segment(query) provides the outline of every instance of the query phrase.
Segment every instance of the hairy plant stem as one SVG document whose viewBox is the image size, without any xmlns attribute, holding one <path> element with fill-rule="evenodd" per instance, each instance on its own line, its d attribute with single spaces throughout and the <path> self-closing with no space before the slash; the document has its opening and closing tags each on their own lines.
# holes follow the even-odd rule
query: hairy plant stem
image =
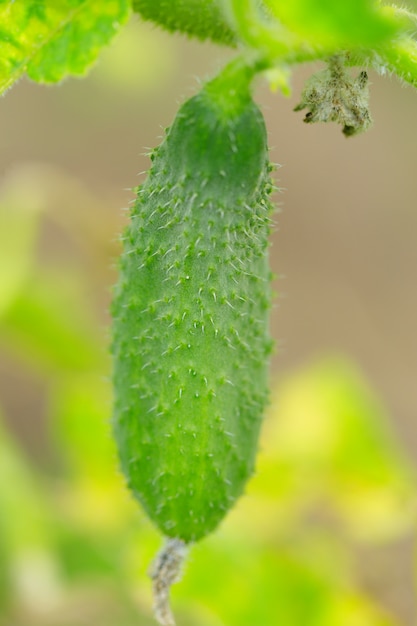
<svg viewBox="0 0 417 626">
<path fill-rule="evenodd" d="M 156 619 L 161 626 L 175 626 L 175 620 L 170 607 L 170 586 L 181 579 L 182 567 L 187 551 L 186 543 L 179 539 L 167 539 L 164 546 L 157 555 L 151 567 L 149 574 L 153 581 L 154 609 L 154 614 Z"/>
</svg>

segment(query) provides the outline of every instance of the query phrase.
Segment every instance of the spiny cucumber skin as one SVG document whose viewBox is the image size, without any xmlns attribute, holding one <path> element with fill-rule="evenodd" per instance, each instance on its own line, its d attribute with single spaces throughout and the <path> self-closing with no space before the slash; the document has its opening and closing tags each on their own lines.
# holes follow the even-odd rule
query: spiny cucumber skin
<svg viewBox="0 0 417 626">
<path fill-rule="evenodd" d="M 271 348 L 268 321 L 271 297 L 268 246 L 271 207 L 268 198 L 271 189 L 263 115 L 249 97 L 236 98 L 236 105 L 226 110 L 210 92 L 210 84 L 181 108 L 163 143 L 152 154 L 153 165 L 145 183 L 140 188 L 124 238 L 124 250 L 112 308 L 115 400 L 114 431 L 127 483 L 150 517 L 165 535 L 193 543 L 215 529 L 242 491 L 253 470 L 260 426 L 267 399 L 268 358 Z"/>
</svg>

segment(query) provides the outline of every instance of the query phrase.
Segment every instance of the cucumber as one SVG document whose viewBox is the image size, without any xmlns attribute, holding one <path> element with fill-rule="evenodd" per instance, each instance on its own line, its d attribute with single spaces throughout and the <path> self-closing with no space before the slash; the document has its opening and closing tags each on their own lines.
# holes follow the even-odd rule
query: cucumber
<svg viewBox="0 0 417 626">
<path fill-rule="evenodd" d="M 113 425 L 122 467 L 129 486 L 149 516 L 165 536 L 190 544 L 213 531 L 240 495 L 253 471 L 259 431 L 268 396 L 268 362 L 271 349 L 268 321 L 271 298 L 268 246 L 272 208 L 268 198 L 272 188 L 264 119 L 250 95 L 250 70 L 237 72 L 224 72 L 182 105 L 162 144 L 151 154 L 152 166 L 145 183 L 140 186 L 124 236 L 119 278 L 112 304 L 115 407 Z"/>
</svg>

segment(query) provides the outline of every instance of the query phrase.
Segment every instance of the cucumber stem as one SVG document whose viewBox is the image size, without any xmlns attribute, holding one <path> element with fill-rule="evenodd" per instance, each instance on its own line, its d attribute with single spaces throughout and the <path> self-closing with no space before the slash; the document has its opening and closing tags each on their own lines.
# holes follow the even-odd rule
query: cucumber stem
<svg viewBox="0 0 417 626">
<path fill-rule="evenodd" d="M 218 106 L 220 116 L 224 114 L 228 116 L 238 116 L 241 110 L 245 108 L 249 99 L 251 98 L 252 84 L 253 80 L 258 73 L 268 68 L 268 65 L 264 59 L 248 59 L 243 56 L 237 56 L 230 62 L 212 79 L 205 84 L 205 92 L 210 98 L 212 102 Z"/>
<path fill-rule="evenodd" d="M 176 538 L 171 538 L 166 540 L 165 544 L 156 557 L 152 564 L 149 574 L 153 581 L 154 611 L 155 618 L 161 626 L 175 626 L 175 620 L 170 607 L 170 586 L 181 579 L 182 570 L 182 566 L 187 553 L 187 546 L 184 541 Z"/>
</svg>

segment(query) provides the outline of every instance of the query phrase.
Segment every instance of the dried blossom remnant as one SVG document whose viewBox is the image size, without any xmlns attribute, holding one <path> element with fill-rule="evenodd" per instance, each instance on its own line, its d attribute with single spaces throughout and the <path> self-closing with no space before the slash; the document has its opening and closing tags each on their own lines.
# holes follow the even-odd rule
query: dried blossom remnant
<svg viewBox="0 0 417 626">
<path fill-rule="evenodd" d="M 175 626 L 175 621 L 171 611 L 169 598 L 171 585 L 179 581 L 181 577 L 181 570 L 183 562 L 187 552 L 187 546 L 182 540 L 173 538 L 168 540 L 156 557 L 151 567 L 149 574 L 153 581 L 154 607 L 155 618 L 161 626 Z"/>
<path fill-rule="evenodd" d="M 307 82 L 302 94 L 302 101 L 293 109 L 297 111 L 307 108 L 309 109 L 303 121 L 307 123 L 334 121 L 342 125 L 345 136 L 353 136 L 367 129 L 373 123 L 369 111 L 368 77 L 366 71 L 361 71 L 357 77 L 353 78 L 343 64 L 343 57 L 337 56 L 330 59 L 327 68 L 313 75 Z"/>
</svg>

